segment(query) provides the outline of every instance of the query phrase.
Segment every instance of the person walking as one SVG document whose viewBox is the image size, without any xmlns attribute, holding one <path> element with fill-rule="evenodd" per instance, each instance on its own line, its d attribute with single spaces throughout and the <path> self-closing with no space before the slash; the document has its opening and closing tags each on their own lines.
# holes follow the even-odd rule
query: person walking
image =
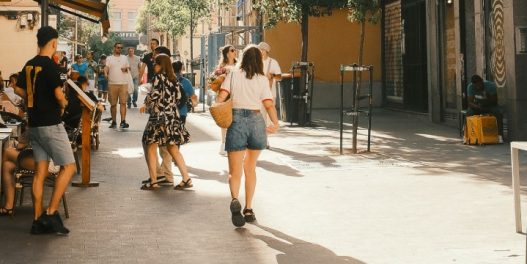
<svg viewBox="0 0 527 264">
<path fill-rule="evenodd" d="M 87 77 L 87 73 L 88 65 L 84 60 L 83 56 L 79 54 L 75 55 L 75 63 L 71 65 L 71 70 L 74 71 L 78 72 L 79 75 L 75 77 L 81 76 L 83 76 Z M 74 76 L 74 74 L 71 75 Z"/>
<path fill-rule="evenodd" d="M 130 72 L 132 77 L 133 85 L 133 90 L 131 94 L 129 94 L 127 102 L 127 108 L 131 108 L 132 103 L 134 107 L 137 107 L 138 89 L 139 75 L 140 65 L 140 58 L 134 54 L 134 48 L 130 47 L 129 47 L 127 53 L 128 51 L 128 56 L 127 56 L 130 67 Z"/>
<path fill-rule="evenodd" d="M 190 80 L 182 76 L 182 72 L 183 64 L 181 61 L 177 61 L 172 64 L 172 66 L 177 78 L 182 87 L 184 92 L 185 92 L 188 99 L 193 98 L 191 97 L 195 96 L 195 92 Z M 188 103 L 184 103 L 179 109 L 180 117 L 184 125 L 185 123 L 186 125 L 186 118 L 188 114 L 188 112 L 192 109 L 188 109 Z"/>
<path fill-rule="evenodd" d="M 36 172 L 34 177 L 32 190 L 34 205 L 34 220 L 30 232 L 34 234 L 55 233 L 63 235 L 70 231 L 65 227 L 57 210 L 62 197 L 76 169 L 75 161 L 67 133 L 61 121 L 61 114 L 68 103 L 62 90 L 63 84 L 60 78 L 60 67 L 50 59 L 57 49 L 58 41 L 58 33 L 53 27 L 45 26 L 38 29 L 37 36 L 39 51 L 37 56 L 27 62 L 18 77 L 16 91 L 26 101 L 28 110 L 28 133 L 36 164 Z M 60 168 L 48 208 L 42 213 L 42 200 L 44 181 L 48 173 L 50 158 Z"/>
<path fill-rule="evenodd" d="M 270 50 L 271 52 L 271 47 L 268 43 L 264 42 L 259 42 L 258 47 L 262 54 L 264 74 L 269 80 L 269 88 L 271 89 L 271 93 L 273 97 L 273 101 L 276 102 L 277 92 L 277 81 L 281 80 L 281 73 L 282 75 L 281 69 L 277 61 L 269 56 Z M 264 114 L 266 123 L 268 126 L 272 122 L 269 117 L 269 116 Z M 265 107 L 262 106 L 262 111 L 265 112 Z M 270 149 L 269 140 L 268 142 L 267 148 Z"/>
<path fill-rule="evenodd" d="M 108 80 L 109 85 L 108 86 L 109 100 L 111 107 L 111 112 L 112 122 L 109 128 L 116 128 L 117 103 L 119 102 L 121 119 L 120 128 L 128 128 L 129 124 L 126 121 L 126 105 L 128 97 L 128 83 L 130 66 L 127 57 L 121 54 L 123 47 L 122 43 L 116 42 L 114 45 L 114 50 L 112 56 L 107 57 L 106 61 L 105 74 Z"/>
<path fill-rule="evenodd" d="M 183 157 L 179 150 L 179 146 L 189 142 L 190 135 L 182 123 L 177 106 L 178 101 L 181 97 L 182 90 L 173 71 L 171 64 L 170 57 L 164 54 L 155 57 L 154 69 L 156 74 L 152 80 L 153 85 L 152 90 L 145 98 L 145 105 L 140 108 L 141 113 L 148 111 L 150 115 L 143 134 L 142 141 L 150 177 L 150 181 L 142 185 L 141 190 L 154 190 L 160 187 L 157 181 L 157 150 L 158 146 L 165 146 L 178 167 L 183 179 L 174 189 L 184 189 L 193 187 L 192 181 L 190 177 Z"/>
<path fill-rule="evenodd" d="M 154 38 L 152 38 L 150 42 L 150 46 L 151 52 L 145 54 L 141 60 L 142 64 L 139 72 L 139 76 L 143 81 L 143 76 L 145 71 L 145 67 L 147 70 L 147 76 L 146 83 L 150 83 L 153 78 L 155 73 L 154 70 L 154 53 L 155 49 L 159 46 L 159 40 Z"/>
<path fill-rule="evenodd" d="M 217 102 L 224 102 L 230 94 L 233 106 L 233 122 L 227 131 L 225 148 L 228 153 L 229 173 L 229 184 L 232 200 L 230 204 L 231 218 L 233 224 L 239 228 L 247 222 L 252 222 L 256 220 L 252 205 L 256 184 L 256 164 L 261 151 L 266 148 L 267 142 L 266 133 L 275 133 L 278 129 L 278 119 L 267 77 L 264 75 L 261 51 L 254 45 L 250 45 L 244 50 L 241 63 L 238 69 L 233 70 L 226 78 L 216 99 Z M 238 199 L 242 173 L 245 173 L 245 208 L 241 214 L 241 205 Z M 260 110 L 262 103 L 273 123 L 266 127 L 264 119 Z"/>
<path fill-rule="evenodd" d="M 98 83 L 97 81 L 98 94 L 98 98 L 106 102 L 108 97 L 108 81 L 105 74 L 106 60 L 107 56 L 103 54 L 100 58 L 99 63 L 97 69 L 97 75 Z"/>
<path fill-rule="evenodd" d="M 236 58 L 237 56 L 235 47 L 231 45 L 225 45 L 221 50 L 222 56 L 214 73 L 217 76 L 223 76 L 224 77 L 229 74 L 230 71 L 235 68 L 236 62 L 237 62 Z M 221 142 L 219 154 L 226 157 L 227 153 L 225 150 L 225 140 L 227 129 L 221 127 Z"/>
<path fill-rule="evenodd" d="M 95 89 L 95 84 L 98 65 L 96 61 L 94 60 L 93 55 L 94 57 L 94 53 L 93 51 L 89 51 L 86 56 L 86 61 L 87 67 L 86 74 L 88 81 L 89 84 L 88 91 L 94 92 L 96 88 Z"/>
</svg>

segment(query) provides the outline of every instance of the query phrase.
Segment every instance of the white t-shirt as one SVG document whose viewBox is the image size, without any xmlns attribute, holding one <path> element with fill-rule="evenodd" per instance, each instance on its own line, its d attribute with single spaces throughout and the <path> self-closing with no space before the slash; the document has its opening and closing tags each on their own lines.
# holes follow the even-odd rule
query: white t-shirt
<svg viewBox="0 0 527 264">
<path fill-rule="evenodd" d="M 247 79 L 244 71 L 237 69 L 230 72 L 226 77 L 222 85 L 221 89 L 231 93 L 233 102 L 233 108 L 238 109 L 260 110 L 264 100 L 273 100 L 269 85 L 268 79 L 264 76 L 260 75 L 256 75 L 251 79 Z"/>
<path fill-rule="evenodd" d="M 263 66 L 264 74 L 267 76 L 268 73 L 275 74 L 282 74 L 281 69 L 277 61 L 276 60 L 269 57 L 266 58 L 268 59 L 263 60 Z M 272 92 L 273 98 L 276 98 L 276 80 L 274 79 L 273 78 L 271 90 Z"/>
<path fill-rule="evenodd" d="M 109 69 L 108 74 L 108 83 L 111 84 L 128 84 L 128 76 L 129 72 L 124 72 L 120 69 L 126 67 L 130 67 L 127 57 L 127 56 L 122 55 L 118 56 L 112 55 L 113 56 L 108 56 L 106 61 L 106 65 Z"/>
</svg>

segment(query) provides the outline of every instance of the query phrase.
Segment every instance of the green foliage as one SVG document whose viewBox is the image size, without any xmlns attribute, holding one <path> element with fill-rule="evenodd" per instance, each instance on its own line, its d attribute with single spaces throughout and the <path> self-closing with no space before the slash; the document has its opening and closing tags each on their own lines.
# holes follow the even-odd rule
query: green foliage
<svg viewBox="0 0 527 264">
<path fill-rule="evenodd" d="M 92 36 L 96 36 L 100 38 L 100 24 L 88 21 L 69 15 L 61 14 L 61 17 L 59 27 L 59 36 L 65 39 L 75 41 L 75 24 L 77 19 L 77 43 L 87 43 Z"/>
<path fill-rule="evenodd" d="M 100 36 L 95 35 L 89 38 L 88 42 L 88 46 L 90 50 L 95 52 L 95 59 L 98 61 L 101 55 L 108 55 L 112 54 L 114 45 L 117 41 L 121 41 L 121 39 L 114 33 L 110 32 L 107 41 L 103 43 Z"/>
<path fill-rule="evenodd" d="M 146 9 L 148 14 L 150 14 L 152 18 L 152 28 L 145 30 L 156 29 L 154 30 L 164 31 L 174 36 L 180 36 L 185 33 L 191 22 L 191 12 L 192 14 L 192 22 L 194 26 L 197 26 L 198 20 L 205 17 L 208 17 L 210 12 L 210 0 L 151 0 L 147 5 Z"/>
<path fill-rule="evenodd" d="M 381 16 L 381 12 L 379 0 L 348 0 L 347 6 L 349 9 L 348 19 L 353 22 L 365 23 L 363 22 L 377 23 Z"/>
<path fill-rule="evenodd" d="M 136 25 L 135 29 L 137 33 L 142 34 L 146 34 L 148 29 L 147 28 L 147 15 L 148 17 L 147 10 L 147 5 L 143 5 L 139 10 L 138 15 L 138 17 L 136 21 Z"/>
<path fill-rule="evenodd" d="M 254 2 L 254 9 L 267 16 L 267 21 L 265 25 L 268 28 L 275 26 L 280 21 L 300 23 L 305 12 L 309 16 L 319 17 L 320 16 L 331 15 L 333 9 L 339 9 L 347 7 L 347 0 L 262 0 Z"/>
</svg>

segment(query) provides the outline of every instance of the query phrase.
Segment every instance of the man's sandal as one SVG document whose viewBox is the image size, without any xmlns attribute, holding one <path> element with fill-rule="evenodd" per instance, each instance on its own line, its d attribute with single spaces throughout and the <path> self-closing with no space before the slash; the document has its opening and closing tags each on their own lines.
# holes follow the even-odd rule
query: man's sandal
<svg viewBox="0 0 527 264">
<path fill-rule="evenodd" d="M 144 184 L 149 183 L 151 182 L 151 178 L 148 178 L 144 180 L 140 183 Z M 164 176 L 158 176 L 157 178 L 158 182 L 164 180 L 166 180 L 166 177 Z"/>
<path fill-rule="evenodd" d="M 12 217 L 14 214 L 14 212 L 12 208 L 10 209 L 4 208 L 6 207 L 2 207 L 1 209 L 0 207 L 0 216 L 8 216 Z"/>
<path fill-rule="evenodd" d="M 255 215 L 252 209 L 247 209 L 247 208 L 243 210 L 243 214 L 246 222 L 252 222 L 256 221 Z"/>
<path fill-rule="evenodd" d="M 141 190 L 156 190 L 160 188 L 160 187 L 157 182 L 153 183 L 146 183 L 141 186 Z"/>
<path fill-rule="evenodd" d="M 193 187 L 192 181 L 190 177 L 187 181 L 182 181 L 177 185 L 174 187 L 174 190 L 182 190 L 184 189 Z"/>
</svg>

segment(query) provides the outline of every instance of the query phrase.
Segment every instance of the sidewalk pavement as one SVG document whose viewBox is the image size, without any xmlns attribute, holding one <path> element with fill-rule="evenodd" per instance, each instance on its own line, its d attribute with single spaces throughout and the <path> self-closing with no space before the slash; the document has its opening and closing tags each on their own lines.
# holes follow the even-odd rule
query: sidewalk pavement
<svg viewBox="0 0 527 264">
<path fill-rule="evenodd" d="M 345 155 L 339 155 L 338 110 L 318 110 L 313 115 L 317 127 L 290 127 L 284 123 L 279 133 L 270 137 L 271 150 L 262 152 L 257 168 L 258 182 L 254 206 L 258 224 L 235 230 L 230 221 L 227 158 L 218 155 L 220 132 L 207 113 L 192 113 L 187 120 L 193 143 L 181 147 L 196 187 L 186 191 L 175 191 L 167 187 L 155 192 L 139 190 L 140 181 L 148 177 L 140 141 L 146 118 L 134 108 L 127 114 L 131 127 L 125 131 L 111 130 L 103 123 L 101 148 L 92 155 L 92 180 L 101 182 L 98 188 L 82 189 L 70 187 L 68 191 L 71 218 L 64 221 L 72 231 L 68 237 L 30 236 L 31 208 L 29 195 L 14 219 L 0 218 L 0 263 L 298 263 L 521 263 L 525 261 L 525 235 L 515 233 L 508 144 L 485 146 L 464 146 L 458 136 L 457 129 L 432 123 L 421 116 L 379 109 L 374 111 L 371 153 L 351 154 L 351 126 L 346 126 Z M 364 151 L 366 130 L 360 129 L 359 150 Z"/>
</svg>

